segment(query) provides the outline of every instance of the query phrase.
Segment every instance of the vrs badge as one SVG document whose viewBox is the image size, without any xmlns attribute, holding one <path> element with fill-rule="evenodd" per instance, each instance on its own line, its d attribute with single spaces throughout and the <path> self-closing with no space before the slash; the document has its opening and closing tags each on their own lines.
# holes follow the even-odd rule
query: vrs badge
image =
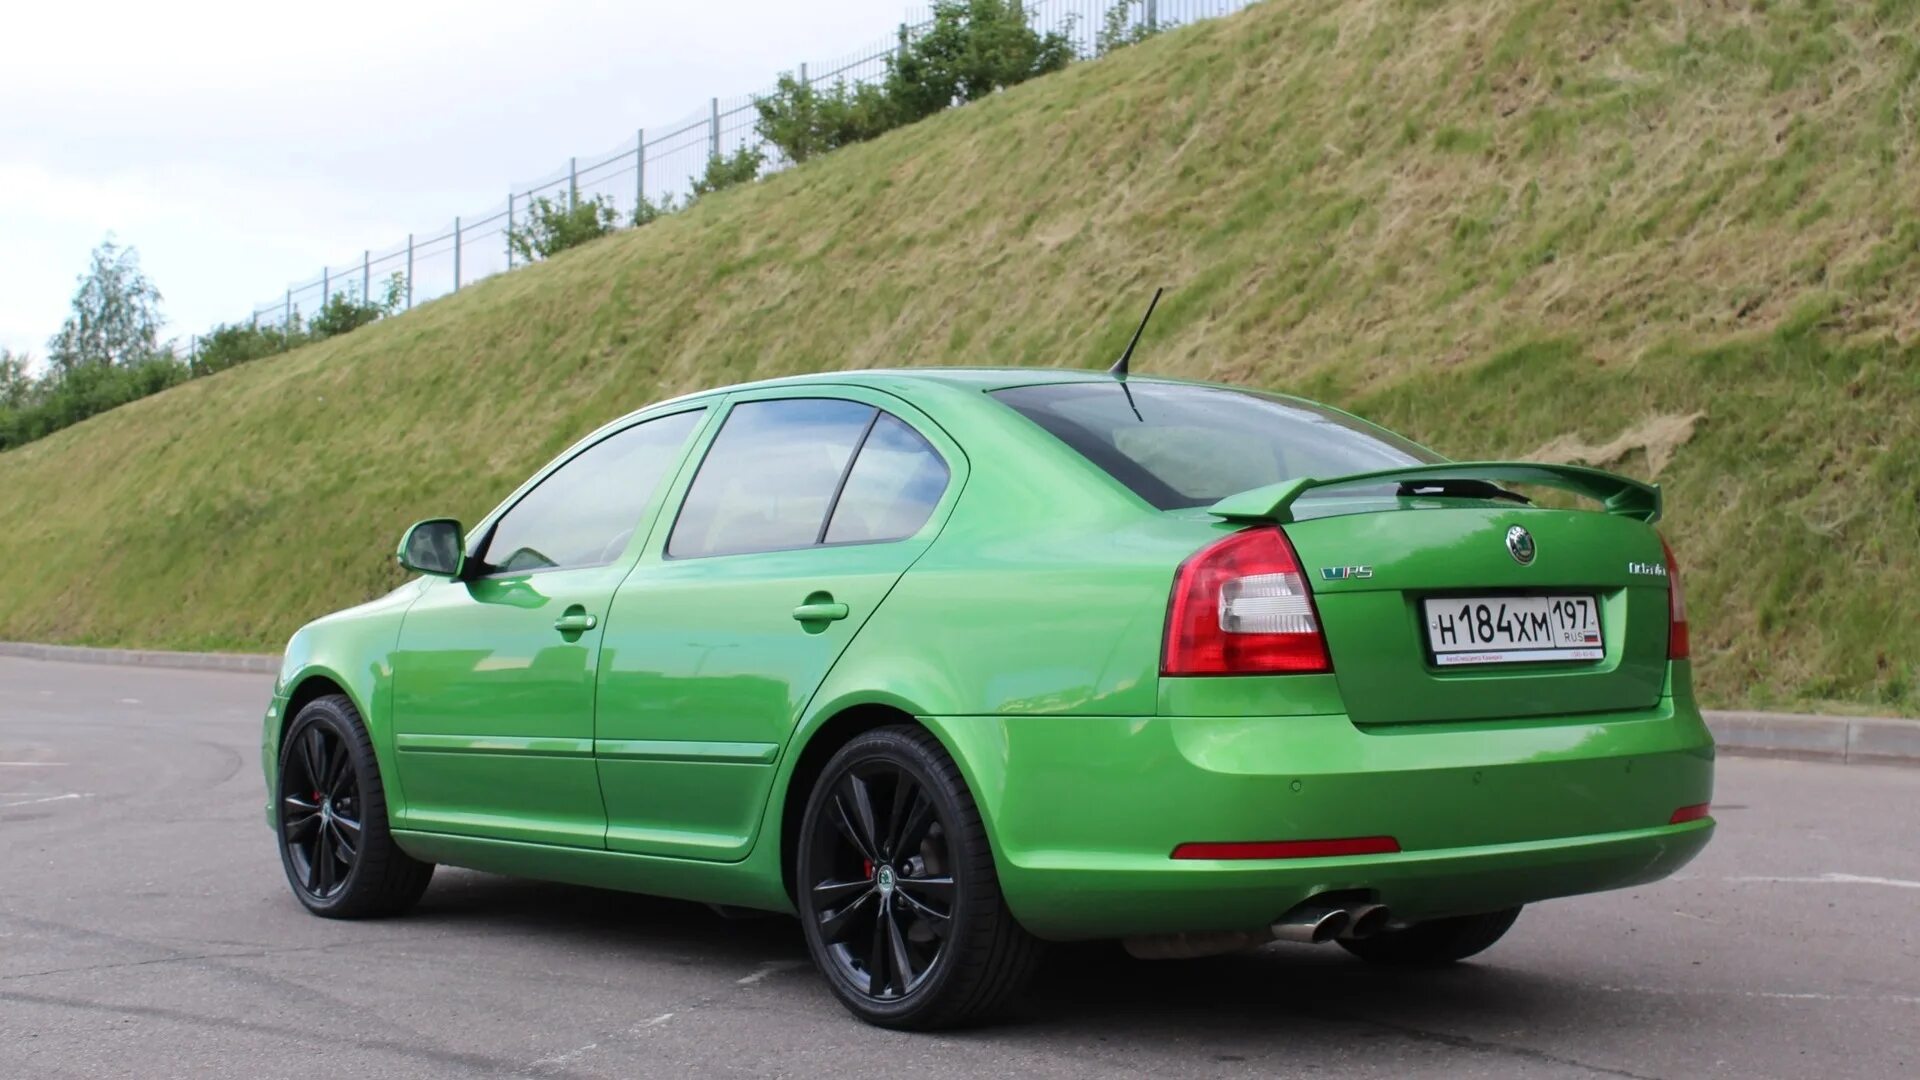
<svg viewBox="0 0 1920 1080">
<path fill-rule="evenodd" d="M 1355 579 L 1365 579 L 1373 577 L 1373 568 L 1369 565 L 1352 566 L 1322 567 L 1321 573 L 1324 580 L 1331 581 L 1337 581 Z"/>
</svg>

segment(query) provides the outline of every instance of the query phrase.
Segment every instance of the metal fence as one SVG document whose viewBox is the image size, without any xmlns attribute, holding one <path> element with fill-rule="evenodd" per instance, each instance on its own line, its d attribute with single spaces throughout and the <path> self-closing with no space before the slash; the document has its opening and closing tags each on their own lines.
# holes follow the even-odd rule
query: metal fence
<svg viewBox="0 0 1920 1080">
<path fill-rule="evenodd" d="M 325 305 L 337 293 L 360 299 L 383 296 L 388 282 L 399 276 L 404 309 L 516 266 L 508 239 L 510 230 L 523 225 L 534 198 L 608 198 L 622 222 L 629 222 L 643 199 L 657 205 L 670 197 L 684 203 L 692 181 L 703 175 L 710 159 L 755 146 L 765 154 L 764 175 L 788 164 L 756 131 L 756 101 L 775 92 L 772 86 L 756 93 L 718 99 L 670 124 L 638 128 L 618 146 L 599 154 L 570 160 L 564 168 L 532 182 L 512 185 L 503 201 L 479 213 L 456 216 L 448 226 L 422 234 L 410 234 L 402 244 L 364 251 L 361 258 L 344 266 L 323 268 L 315 278 L 288 286 L 284 294 L 254 308 L 249 321 L 260 327 L 287 325 Z M 1025 13 L 1037 30 L 1065 33 L 1082 59 L 1098 55 L 1101 33 L 1109 28 L 1109 12 L 1119 12 L 1122 30 L 1169 28 L 1237 11 L 1254 0 L 1028 0 Z M 802 63 L 789 74 L 813 87 L 876 82 L 886 77 L 889 59 L 932 26 L 932 10 L 920 8 L 888 38 L 826 62 Z"/>
</svg>

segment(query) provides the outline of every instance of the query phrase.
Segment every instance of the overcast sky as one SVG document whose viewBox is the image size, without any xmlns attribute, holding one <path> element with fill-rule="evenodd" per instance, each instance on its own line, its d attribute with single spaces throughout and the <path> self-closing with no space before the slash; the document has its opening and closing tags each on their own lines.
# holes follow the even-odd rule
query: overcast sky
<svg viewBox="0 0 1920 1080">
<path fill-rule="evenodd" d="M 42 358 L 92 249 L 108 232 L 139 250 L 144 270 L 163 294 L 169 334 L 183 338 L 219 322 L 233 322 L 328 262 L 335 266 L 500 202 L 510 185 L 545 177 L 568 159 L 616 147 L 638 126 L 669 123 L 721 97 L 762 89 L 780 71 L 838 56 L 890 35 L 908 7 L 902 0 L 672 0 L 573 0 L 561 6 L 485 0 L 339 0 L 290 4 L 240 0 L 57 0 L 10 4 L 0 102 L 0 345 Z"/>
</svg>

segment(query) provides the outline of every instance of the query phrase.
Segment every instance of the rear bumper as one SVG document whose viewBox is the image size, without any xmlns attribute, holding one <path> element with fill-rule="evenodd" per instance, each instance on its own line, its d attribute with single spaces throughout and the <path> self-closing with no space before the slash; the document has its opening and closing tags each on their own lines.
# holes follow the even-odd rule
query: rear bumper
<svg viewBox="0 0 1920 1080">
<path fill-rule="evenodd" d="M 1665 877 L 1689 861 L 1712 836 L 1712 820 L 1668 825 L 1673 810 L 1711 799 L 1713 744 L 1694 706 L 1666 697 L 1654 710 L 1556 719 L 1357 727 L 1343 715 L 1155 717 L 926 717 L 965 772 L 993 839 L 1003 890 L 1014 913 L 1038 936 L 1059 939 L 1260 927 L 1312 894 L 1363 889 L 1407 920 L 1489 910 L 1556 897 L 1630 886 Z M 1173 847 L 1187 842 L 1349 838 L 1392 835 L 1403 850 L 1383 855 L 1277 860 L 1172 860 Z"/>
</svg>

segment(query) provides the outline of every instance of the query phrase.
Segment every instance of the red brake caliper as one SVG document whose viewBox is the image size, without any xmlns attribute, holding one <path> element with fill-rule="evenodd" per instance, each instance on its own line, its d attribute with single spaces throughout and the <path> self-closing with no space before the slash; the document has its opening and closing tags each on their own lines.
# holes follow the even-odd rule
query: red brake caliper
<svg viewBox="0 0 1920 1080">
<path fill-rule="evenodd" d="M 871 860 L 863 859 L 862 864 L 863 874 L 866 879 L 871 880 L 874 876 L 874 865 Z"/>
</svg>

